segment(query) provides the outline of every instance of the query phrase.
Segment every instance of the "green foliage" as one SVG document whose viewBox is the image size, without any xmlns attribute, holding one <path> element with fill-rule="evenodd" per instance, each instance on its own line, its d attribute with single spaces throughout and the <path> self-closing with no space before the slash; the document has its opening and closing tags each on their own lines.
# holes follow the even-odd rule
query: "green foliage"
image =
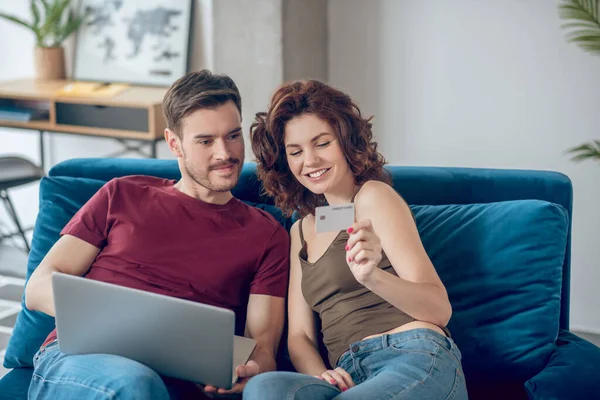
<svg viewBox="0 0 600 400">
<path fill-rule="evenodd" d="M 559 6 L 559 15 L 561 19 L 567 22 L 560 26 L 567 31 L 566 37 L 568 42 L 574 43 L 587 52 L 594 54 L 600 54 L 600 0 L 563 0 Z"/>
<path fill-rule="evenodd" d="M 600 55 L 600 0 L 562 0 L 559 6 L 559 15 L 561 19 L 567 22 L 560 26 L 567 31 L 566 38 L 569 43 L 574 43 L 586 52 L 596 55 Z M 586 160 L 595 160 L 600 161 L 600 140 L 596 140 L 568 149 L 567 153 L 573 154 L 572 161 L 579 162 Z"/>
<path fill-rule="evenodd" d="M 30 5 L 32 20 L 29 22 L 9 14 L 4 13 L 0 13 L 0 17 L 13 22 L 26 28 L 32 31 L 36 38 L 36 45 L 39 47 L 60 47 L 65 40 L 78 28 L 84 20 L 84 16 L 77 16 L 70 6 L 71 0 L 30 0 Z"/>
<path fill-rule="evenodd" d="M 594 140 L 594 141 L 587 143 L 581 145 L 567 150 L 568 153 L 573 154 L 572 161 L 579 162 L 586 160 L 595 160 L 600 162 L 600 140 Z"/>
</svg>

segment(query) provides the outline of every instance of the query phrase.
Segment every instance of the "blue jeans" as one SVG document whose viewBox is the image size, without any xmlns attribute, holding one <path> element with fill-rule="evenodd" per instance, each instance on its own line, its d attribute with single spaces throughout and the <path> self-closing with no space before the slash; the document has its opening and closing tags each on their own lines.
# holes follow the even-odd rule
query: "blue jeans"
<svg viewBox="0 0 600 400">
<path fill-rule="evenodd" d="M 184 399 L 188 398 L 199 399 L 207 398 L 202 390 L 194 383 L 160 376 L 155 371 L 140 363 L 120 356 L 101 354 L 79 355 L 70 355 L 60 352 L 57 341 L 53 341 L 38 351 L 34 357 L 34 371 L 30 385 L 28 395 L 28 399 L 48 399 L 75 400 L 86 399 L 94 400 L 117 399 L 121 400 L 138 399 L 157 400 Z"/>
<path fill-rule="evenodd" d="M 268 372 L 250 379 L 244 390 L 244 400 L 268 400 L 299 399 L 317 400 L 334 399 L 339 400 L 366 399 L 373 400 L 390 399 L 467 400 L 466 386 L 461 364 L 461 353 L 452 340 L 432 330 L 426 329 L 415 329 L 390 335 L 385 335 L 353 343 L 348 351 L 342 355 L 337 365 L 348 372 L 356 385 L 343 393 L 334 385 L 309 375 L 291 372 Z"/>
</svg>

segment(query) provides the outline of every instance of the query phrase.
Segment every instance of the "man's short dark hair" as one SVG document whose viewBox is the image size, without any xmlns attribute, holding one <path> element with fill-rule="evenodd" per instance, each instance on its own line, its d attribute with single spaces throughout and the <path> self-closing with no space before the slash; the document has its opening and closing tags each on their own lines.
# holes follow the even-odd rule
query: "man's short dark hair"
<svg viewBox="0 0 600 400">
<path fill-rule="evenodd" d="M 224 104 L 229 101 L 233 101 L 241 115 L 241 97 L 238 88 L 232 79 L 226 75 L 221 75 L 213 74 L 210 70 L 202 69 L 204 70 L 188 73 L 173 83 L 165 95 L 163 101 L 163 111 L 167 127 L 174 132 L 181 138 L 182 137 L 181 126 L 183 119 L 191 113 L 199 109 L 214 109 Z"/>
</svg>

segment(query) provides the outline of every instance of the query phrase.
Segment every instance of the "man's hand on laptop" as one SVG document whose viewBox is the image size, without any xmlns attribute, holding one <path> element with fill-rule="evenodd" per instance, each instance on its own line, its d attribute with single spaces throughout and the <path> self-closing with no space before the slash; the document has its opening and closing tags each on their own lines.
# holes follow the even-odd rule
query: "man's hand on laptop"
<svg viewBox="0 0 600 400">
<path fill-rule="evenodd" d="M 251 360 L 244 365 L 237 366 L 236 371 L 237 377 L 238 375 L 238 380 L 232 388 L 228 390 L 207 385 L 203 388 L 206 393 L 227 394 L 231 394 L 242 393 L 245 386 L 249 379 L 254 376 L 259 374 L 260 370 L 259 365 L 255 361 Z"/>
</svg>

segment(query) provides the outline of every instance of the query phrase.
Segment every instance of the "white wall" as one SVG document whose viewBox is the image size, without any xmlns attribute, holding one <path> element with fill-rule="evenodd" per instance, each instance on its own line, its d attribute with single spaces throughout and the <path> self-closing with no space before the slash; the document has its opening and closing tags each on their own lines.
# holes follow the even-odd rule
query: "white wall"
<svg viewBox="0 0 600 400">
<path fill-rule="evenodd" d="M 330 50 L 329 81 L 350 93 L 367 113 L 375 114 L 375 134 L 383 153 L 392 164 L 547 169 L 563 172 L 572 179 L 574 187 L 574 210 L 572 260 L 571 322 L 574 329 L 600 332 L 600 172 L 599 163 L 573 164 L 564 153 L 565 148 L 593 139 L 600 139 L 600 57 L 594 57 L 565 42 L 557 12 L 557 2 L 548 0 L 428 0 L 330 0 L 329 19 Z"/>
<path fill-rule="evenodd" d="M 243 132 L 247 137 L 256 112 L 265 110 L 272 93 L 282 81 L 307 77 L 325 79 L 327 74 L 326 17 L 326 4 L 321 0 L 213 0 L 214 72 L 228 74 L 236 82 L 242 97 Z M 246 161 L 254 161 L 250 145 L 247 139 L 246 144 Z M 310 34 L 305 33 L 309 25 L 311 30 Z"/>
<path fill-rule="evenodd" d="M 255 113 L 266 108 L 271 93 L 282 80 L 311 77 L 325 79 L 327 74 L 326 59 L 326 4 L 319 0 L 195 0 L 190 70 L 209 68 L 215 72 L 228 74 L 235 80 L 243 98 L 243 126 L 246 137 Z M 0 80 L 33 76 L 33 35 L 26 30 L 0 19 L 0 33 L 12 41 L 0 41 L 0 53 L 13 63 L 0 63 Z M 76 157 L 100 157 L 122 149 L 112 140 L 66 135 L 53 135 L 48 150 L 49 163 L 53 165 L 65 159 Z M 16 2 L 9 0 L 0 0 L 0 11 L 13 13 L 29 19 L 29 2 Z M 165 143 L 159 143 L 158 158 L 173 158 Z M 67 66 L 72 58 L 73 46 L 67 43 Z M 31 136 L 32 144 L 26 148 L 35 147 L 36 137 L 32 132 Z M 253 159 L 249 145 L 247 145 L 247 160 Z M 311 23 L 311 34 L 306 34 L 306 23 Z M 0 155 L 5 151 L 0 145 Z M 139 157 L 135 153 L 126 156 Z M 295 17 L 299 21 L 289 21 Z M 21 141 L 22 134 L 16 137 Z M 24 146 L 17 142 L 19 148 Z"/>
<path fill-rule="evenodd" d="M 0 18 L 0 81 L 34 77 L 34 64 L 33 55 L 35 43 L 32 32 Z M 50 166 L 67 159 L 78 157 L 102 157 L 122 149 L 119 143 L 111 139 L 76 136 L 64 134 L 46 134 L 46 164 Z M 190 58 L 190 69 L 212 68 L 214 61 L 212 41 L 212 0 L 195 0 L 194 21 L 200 21 L 193 30 Z M 33 131 L 0 128 L 0 155 L 13 154 L 24 156 L 39 164 L 39 155 L 38 134 Z M 33 183 L 10 191 L 23 225 L 33 226 L 37 215 L 38 199 L 38 183 Z M 16 15 L 27 20 L 31 19 L 28 1 L 0 0 L 0 11 Z M 164 142 L 158 145 L 158 158 L 174 158 Z M 67 53 L 67 71 L 69 76 L 73 49 L 72 38 L 66 43 Z M 9 223 L 4 208 L 0 206 L 0 229 Z M 137 158 L 142 157 L 135 153 L 129 153 L 124 156 Z M 20 243 L 15 238 L 15 243 Z"/>
<path fill-rule="evenodd" d="M 248 136 L 249 128 L 256 112 L 266 107 L 270 93 L 282 80 L 283 68 L 282 54 L 281 1 L 275 0 L 218 0 L 213 3 L 215 56 L 214 72 L 228 74 L 236 83 L 242 97 L 242 112 L 244 136 Z M 253 160 L 250 143 L 246 139 L 246 161 Z"/>
<path fill-rule="evenodd" d="M 283 53 L 283 81 L 312 78 L 326 81 L 328 72 L 328 39 L 327 34 L 328 12 L 328 2 L 321 0 L 283 0 L 282 7 L 282 40 L 284 44 Z"/>
<path fill-rule="evenodd" d="M 359 102 L 365 112 L 375 114 L 375 133 L 384 154 L 392 164 L 551 169 L 566 173 L 573 181 L 575 193 L 574 208 L 572 295 L 572 325 L 576 328 L 600 332 L 600 268 L 596 262 L 600 257 L 600 184 L 600 164 L 572 164 L 563 153 L 565 148 L 600 137 L 600 60 L 565 42 L 554 0 L 504 0 L 500 2 L 477 0 L 329 0 L 329 81 L 347 91 Z M 264 48 L 256 45 L 226 55 L 212 44 L 227 30 L 237 29 L 229 35 L 242 35 L 248 24 L 212 26 L 209 15 L 227 20 L 226 8 L 216 10 L 214 0 L 196 0 L 195 20 L 206 22 L 193 34 L 192 69 L 206 67 L 229 73 L 239 82 L 245 101 L 247 125 L 253 112 L 262 108 L 280 77 L 279 73 L 255 75 L 272 69 L 252 69 L 244 75 L 244 64 L 252 54 L 263 55 Z M 0 19 L 0 81 L 33 76 L 33 37 L 28 31 Z M 49 140 L 47 159 L 53 164 L 72 157 L 102 156 L 120 148 L 107 139 L 58 135 Z M 38 162 L 38 139 L 34 132 L 0 129 L 0 154 L 18 153 Z M 34 223 L 37 209 L 37 184 L 12 191 L 18 211 L 27 226 Z M 0 10 L 28 17 L 28 1 L 0 0 Z M 241 7 L 262 15 L 266 12 L 244 0 Z M 161 144 L 158 157 L 171 158 L 168 148 Z M 221 1 L 217 7 L 231 7 L 234 3 Z M 6 221 L 4 210 L 0 208 L 0 221 Z M 268 14 L 278 15 L 280 9 L 269 9 Z M 276 51 L 270 57 L 281 57 Z"/>
<path fill-rule="evenodd" d="M 310 77 L 325 79 L 327 74 L 326 17 L 327 5 L 320 0 L 195 0 L 190 69 L 208 68 L 217 73 L 228 73 L 236 82 L 243 98 L 243 126 L 246 137 L 256 112 L 265 109 L 272 91 L 285 79 L 303 78 Z M 34 42 L 32 32 L 0 19 L 0 53 L 2 57 L 0 64 L 0 80 L 34 77 L 33 56 Z M 76 157 L 104 157 L 122 148 L 112 139 L 53 134 L 48 140 L 47 165 L 53 165 L 63 160 Z M 38 133 L 4 129 L 0 129 L 0 155 L 16 152 L 38 162 Z M 32 184 L 27 188 L 13 190 L 18 210 L 27 226 L 34 223 L 37 210 L 37 184 Z M 25 18 L 30 19 L 28 1 L 0 0 L 0 11 L 13 13 Z M 158 158 L 174 158 L 163 141 L 158 149 Z M 73 54 L 73 43 L 67 43 L 67 64 L 69 67 Z M 251 148 L 247 144 L 246 159 L 252 161 Z M 306 34 L 306 23 L 311 25 L 311 34 Z M 5 216 L 0 209 L 0 221 L 6 221 Z M 131 152 L 125 156 L 134 157 L 140 156 Z"/>
</svg>

